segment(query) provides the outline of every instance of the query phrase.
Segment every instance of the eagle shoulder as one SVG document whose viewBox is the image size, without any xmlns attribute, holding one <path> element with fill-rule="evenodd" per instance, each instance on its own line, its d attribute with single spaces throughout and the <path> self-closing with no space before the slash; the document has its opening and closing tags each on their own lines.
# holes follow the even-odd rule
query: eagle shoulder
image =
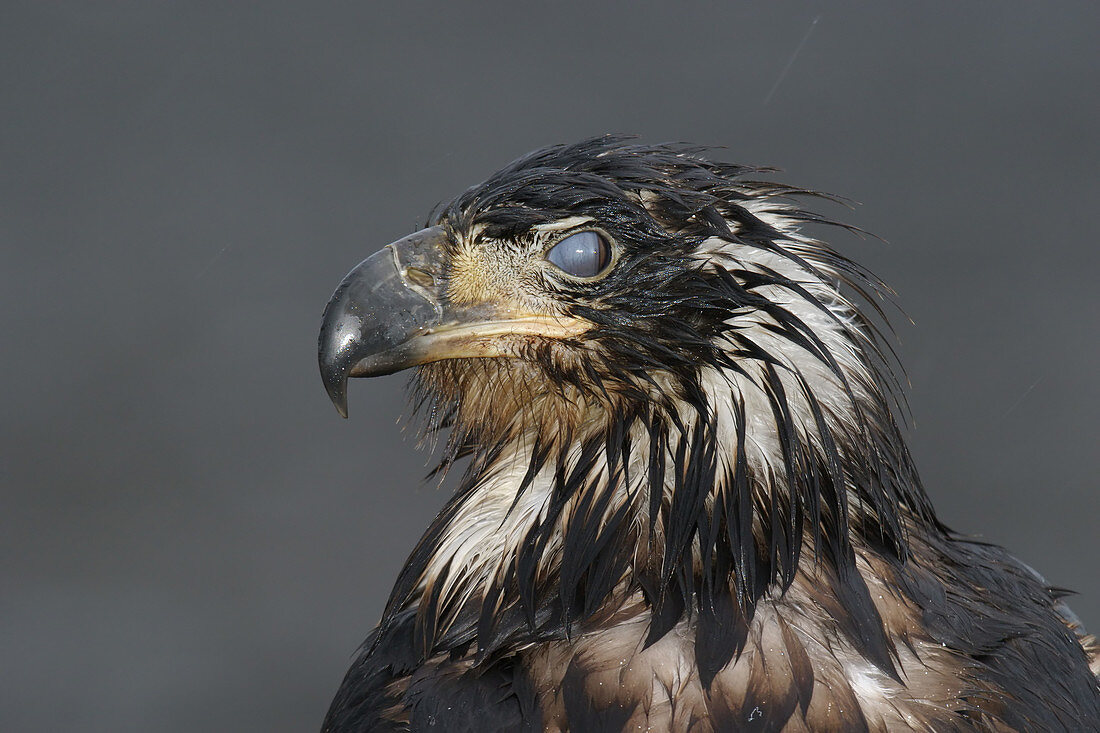
<svg viewBox="0 0 1100 733">
<path fill-rule="evenodd" d="M 534 723 L 541 718 L 533 691 L 525 673 L 508 658 L 475 666 L 472 656 L 456 652 L 420 659 L 413 653 L 415 616 L 404 614 L 391 623 L 374 631 L 361 648 L 361 653 L 347 673 L 327 713 L 321 733 L 333 733 L 445 731 L 449 733 L 498 733 L 539 730 Z"/>
</svg>

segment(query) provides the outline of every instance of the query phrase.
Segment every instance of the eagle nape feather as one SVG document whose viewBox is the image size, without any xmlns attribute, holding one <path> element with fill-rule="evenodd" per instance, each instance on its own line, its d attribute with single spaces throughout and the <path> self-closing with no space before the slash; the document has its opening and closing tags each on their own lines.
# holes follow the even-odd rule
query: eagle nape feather
<svg viewBox="0 0 1100 733">
<path fill-rule="evenodd" d="M 940 523 L 924 491 L 898 424 L 902 398 L 878 303 L 889 290 L 879 279 L 805 231 L 812 225 L 838 225 L 809 208 L 821 194 L 769 181 L 772 170 L 719 162 L 697 146 L 640 144 L 614 135 L 535 150 L 459 196 L 416 232 L 370 256 L 348 274 L 325 309 L 319 345 L 322 378 L 332 400 L 346 417 L 346 380 L 415 368 L 411 392 L 428 435 L 447 435 L 440 471 L 465 463 L 456 491 L 420 540 L 399 575 L 380 622 L 367 639 L 328 710 L 324 731 L 661 731 L 1100 730 L 1097 644 L 1039 574 L 997 547 L 958 536 Z"/>
</svg>

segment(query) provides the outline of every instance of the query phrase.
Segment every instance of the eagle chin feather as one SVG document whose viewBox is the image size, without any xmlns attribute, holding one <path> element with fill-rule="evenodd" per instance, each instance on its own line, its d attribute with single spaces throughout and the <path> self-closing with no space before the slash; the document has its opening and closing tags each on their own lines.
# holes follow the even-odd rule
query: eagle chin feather
<svg viewBox="0 0 1100 733">
<path fill-rule="evenodd" d="M 804 231 L 806 225 L 835 224 L 800 204 L 822 194 L 761 180 L 770 170 L 713 162 L 702 149 L 676 145 L 644 146 L 616 136 L 536 150 L 461 195 L 428 222 L 445 234 L 442 297 L 583 322 L 587 330 L 560 338 L 517 336 L 505 356 L 447 358 L 419 365 L 412 391 L 428 437 L 450 432 L 439 471 L 468 461 L 455 493 L 416 546 L 397 581 L 384 613 L 332 704 L 324 730 L 576 730 L 867 730 L 910 728 L 925 730 L 1086 729 L 1100 721 L 1094 644 L 1039 576 L 999 548 L 959 538 L 937 521 L 897 423 L 903 404 L 890 350 L 875 323 L 885 323 L 878 301 L 891 292 L 880 280 Z M 616 261 L 596 280 L 560 277 L 539 258 L 564 232 L 586 228 L 614 243 Z"/>
</svg>

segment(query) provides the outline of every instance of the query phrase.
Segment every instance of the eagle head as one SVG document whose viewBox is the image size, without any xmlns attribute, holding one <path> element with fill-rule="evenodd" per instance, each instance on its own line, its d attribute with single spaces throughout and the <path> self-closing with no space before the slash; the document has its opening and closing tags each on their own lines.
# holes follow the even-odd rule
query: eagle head
<svg viewBox="0 0 1100 733">
<path fill-rule="evenodd" d="M 766 305 L 722 267 L 714 267 L 714 236 L 734 239 L 726 206 L 715 208 L 733 191 L 728 180 L 749 170 L 733 166 L 705 166 L 686 150 L 625 145 L 611 137 L 554 147 L 524 157 L 455 200 L 425 229 L 388 246 L 349 273 L 326 310 L 320 348 L 322 374 L 337 408 L 346 415 L 346 379 L 418 366 L 418 388 L 435 403 L 454 404 L 458 424 L 487 440 L 537 429 L 545 436 L 597 426 L 615 412 L 647 410 L 655 399 L 684 398 L 697 389 L 700 370 L 733 364 L 726 335 L 731 314 Z"/>
</svg>

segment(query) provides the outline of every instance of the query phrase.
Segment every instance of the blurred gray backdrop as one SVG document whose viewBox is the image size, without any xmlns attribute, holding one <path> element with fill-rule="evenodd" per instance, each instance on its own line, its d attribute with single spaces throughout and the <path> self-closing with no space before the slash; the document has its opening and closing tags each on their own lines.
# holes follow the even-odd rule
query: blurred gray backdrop
<svg viewBox="0 0 1100 733">
<path fill-rule="evenodd" d="M 835 243 L 893 284 L 912 323 L 898 316 L 899 352 L 911 379 L 912 445 L 928 488 L 947 524 L 1007 545 L 1056 584 L 1080 591 L 1074 606 L 1087 624 L 1100 628 L 1098 451 L 1100 175 L 1100 6 L 1096 2 L 544 4 L 86 2 L 6 1 L 0 7 L 0 349 L 0 730 L 308 731 L 316 729 L 357 645 L 376 621 L 401 563 L 445 497 L 421 480 L 428 462 L 399 431 L 404 376 L 352 384 L 350 422 L 341 421 L 322 390 L 314 358 L 320 309 L 346 271 L 374 249 L 419 227 L 430 208 L 536 146 L 612 131 L 725 146 L 726 159 L 783 167 L 783 180 L 848 196 L 862 203 L 843 217 L 889 242 L 844 237 Z"/>
</svg>

